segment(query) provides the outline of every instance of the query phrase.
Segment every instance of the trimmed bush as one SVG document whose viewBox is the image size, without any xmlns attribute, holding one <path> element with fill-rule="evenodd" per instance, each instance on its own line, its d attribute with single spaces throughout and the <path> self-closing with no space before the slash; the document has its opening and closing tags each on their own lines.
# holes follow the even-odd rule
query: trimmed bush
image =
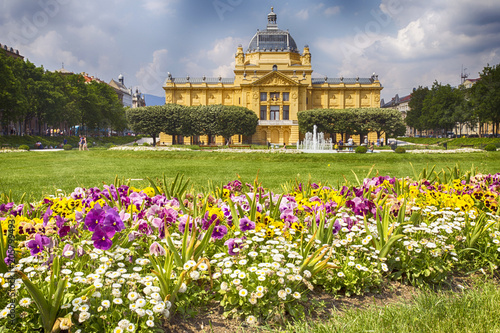
<svg viewBox="0 0 500 333">
<path fill-rule="evenodd" d="M 151 145 L 147 142 L 145 142 L 141 145 L 144 146 L 149 146 Z"/>
<path fill-rule="evenodd" d="M 134 141 L 133 146 L 138 146 L 138 144 L 139 143 L 135 142 Z"/>
<path fill-rule="evenodd" d="M 105 148 L 109 148 L 108 149 L 115 146 L 113 143 L 107 142 L 109 143 L 105 143 Z"/>
<path fill-rule="evenodd" d="M 29 151 L 30 149 L 28 145 L 21 145 L 17 148 L 20 150 L 24 150 Z"/>
<path fill-rule="evenodd" d="M 73 145 L 67 144 L 63 146 L 63 149 L 66 150 L 72 150 L 73 147 L 71 146 Z"/>
<path fill-rule="evenodd" d="M 355 153 L 359 153 L 362 154 L 367 153 L 367 147 L 365 146 L 359 146 L 355 148 Z"/>
<path fill-rule="evenodd" d="M 398 147 L 395 149 L 395 153 L 402 154 L 402 153 L 406 153 L 406 149 L 402 147 Z"/>
<path fill-rule="evenodd" d="M 496 151 L 497 149 L 497 147 L 493 144 L 489 144 L 485 146 L 484 149 L 484 150 L 489 151 Z"/>
</svg>

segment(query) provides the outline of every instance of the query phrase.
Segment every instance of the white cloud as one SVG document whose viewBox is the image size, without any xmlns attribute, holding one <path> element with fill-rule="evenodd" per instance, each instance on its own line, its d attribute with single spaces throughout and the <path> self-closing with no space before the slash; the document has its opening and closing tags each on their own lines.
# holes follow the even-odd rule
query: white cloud
<svg viewBox="0 0 500 333">
<path fill-rule="evenodd" d="M 45 64 L 49 63 L 54 64 L 58 63 L 60 65 L 56 68 L 61 68 L 61 63 L 64 62 L 66 68 L 78 67 L 82 67 L 86 65 L 86 62 L 76 56 L 70 51 L 66 50 L 64 46 L 65 43 L 62 35 L 55 31 L 49 31 L 48 33 L 39 36 L 31 43 L 25 46 L 23 51 L 30 56 L 32 56 L 38 60 L 43 59 L 45 60 Z"/>
<path fill-rule="evenodd" d="M 325 15 L 329 17 L 330 16 L 336 15 L 336 14 L 340 13 L 340 7 L 338 6 L 332 6 L 334 7 L 329 7 L 324 10 Z"/>
<path fill-rule="evenodd" d="M 215 41 L 212 48 L 208 50 L 201 50 L 191 57 L 185 57 L 180 61 L 183 64 L 184 72 L 177 73 L 177 76 L 189 75 L 192 77 L 200 77 L 204 75 L 215 77 L 221 76 L 224 77 L 234 77 L 234 67 L 235 65 L 234 56 L 236 52 L 238 44 L 242 44 L 247 41 L 242 39 L 229 36 Z"/>
<path fill-rule="evenodd" d="M 309 10 L 307 9 L 302 9 L 296 13 L 296 17 L 301 20 L 307 20 L 309 17 Z"/>
<path fill-rule="evenodd" d="M 233 61 L 229 64 L 223 65 L 221 65 L 212 71 L 212 75 L 215 77 L 220 77 L 218 76 L 225 77 L 234 77 L 234 73 L 235 61 Z"/>
<path fill-rule="evenodd" d="M 161 95 L 163 92 L 162 87 L 164 82 L 167 77 L 168 73 L 166 69 L 168 62 L 168 49 L 160 49 L 153 52 L 153 61 L 144 65 L 142 65 L 136 73 L 135 76 L 139 85 L 140 90 L 144 93 L 154 94 Z"/>
<path fill-rule="evenodd" d="M 431 85 L 434 80 L 455 85 L 460 81 L 460 69 L 462 64 L 475 69 L 470 72 L 479 71 L 488 63 L 492 64 L 500 62 L 500 10 L 494 12 L 490 1 L 481 0 L 472 4 L 463 0 L 452 1 L 448 0 L 433 1 L 430 5 L 426 2 L 382 0 L 380 8 L 387 16 L 373 15 L 373 20 L 353 30 L 351 35 L 338 38 L 319 38 L 312 44 L 322 52 L 329 55 L 335 65 L 329 65 L 328 70 L 337 71 L 338 75 L 368 77 L 374 71 L 380 74 L 380 81 L 387 88 L 381 92 L 386 99 L 397 93 L 403 95 L 411 92 L 411 88 L 421 85 Z M 385 29 L 391 22 L 397 27 L 395 33 L 387 34 Z"/>
<path fill-rule="evenodd" d="M 172 9 L 171 4 L 177 0 L 143 0 L 143 7 L 147 10 L 153 13 L 158 15 L 160 14 L 164 14 L 172 11 Z"/>
</svg>

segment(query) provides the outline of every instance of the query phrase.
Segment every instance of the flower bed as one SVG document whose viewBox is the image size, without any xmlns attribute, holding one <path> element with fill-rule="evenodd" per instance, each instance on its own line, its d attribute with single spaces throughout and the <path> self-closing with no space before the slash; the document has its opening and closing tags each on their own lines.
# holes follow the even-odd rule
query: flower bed
<svg viewBox="0 0 500 333">
<path fill-rule="evenodd" d="M 103 188 L 75 189 L 69 196 L 47 197 L 36 203 L 12 203 L 3 196 L 0 212 L 3 233 L 0 268 L 2 283 L 0 322 L 7 332 L 32 331 L 41 327 L 46 332 L 71 328 L 71 332 L 154 332 L 175 311 L 189 313 L 190 309 L 210 301 L 218 301 L 225 315 L 240 318 L 250 324 L 275 320 L 284 315 L 301 318 L 311 290 L 318 288 L 334 293 L 360 294 L 390 279 L 402 279 L 417 285 L 442 282 L 455 270 L 495 272 L 500 260 L 500 233 L 498 199 L 500 175 L 469 175 L 432 183 L 424 179 L 415 180 L 380 177 L 366 179 L 358 186 L 347 186 L 337 189 L 319 184 L 286 184 L 283 193 L 272 193 L 256 184 L 243 184 L 237 180 L 207 193 L 188 193 L 186 184 L 177 178 L 170 185 L 163 181 L 141 190 L 117 183 Z M 13 306 L 15 311 L 15 322 L 8 316 Z"/>
</svg>

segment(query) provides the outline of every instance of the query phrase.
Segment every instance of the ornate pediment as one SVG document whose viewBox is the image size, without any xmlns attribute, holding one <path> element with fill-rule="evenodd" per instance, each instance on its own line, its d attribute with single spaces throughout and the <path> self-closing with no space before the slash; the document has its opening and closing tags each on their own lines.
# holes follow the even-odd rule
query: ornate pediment
<svg viewBox="0 0 500 333">
<path fill-rule="evenodd" d="M 294 86 L 298 85 L 298 83 L 292 79 L 285 75 L 279 72 L 275 71 L 269 73 L 252 83 L 252 85 L 265 86 Z"/>
</svg>

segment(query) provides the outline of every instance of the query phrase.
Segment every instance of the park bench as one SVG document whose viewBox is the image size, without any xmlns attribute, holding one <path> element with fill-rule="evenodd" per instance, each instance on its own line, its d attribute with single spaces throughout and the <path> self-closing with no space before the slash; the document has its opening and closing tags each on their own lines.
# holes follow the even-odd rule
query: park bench
<svg viewBox="0 0 500 333">
<path fill-rule="evenodd" d="M 251 145 L 230 145 L 227 147 L 232 148 L 251 148 Z"/>
<path fill-rule="evenodd" d="M 198 146 L 202 149 L 207 148 L 216 148 L 220 147 L 219 145 L 211 144 L 209 145 L 200 145 Z"/>
</svg>

